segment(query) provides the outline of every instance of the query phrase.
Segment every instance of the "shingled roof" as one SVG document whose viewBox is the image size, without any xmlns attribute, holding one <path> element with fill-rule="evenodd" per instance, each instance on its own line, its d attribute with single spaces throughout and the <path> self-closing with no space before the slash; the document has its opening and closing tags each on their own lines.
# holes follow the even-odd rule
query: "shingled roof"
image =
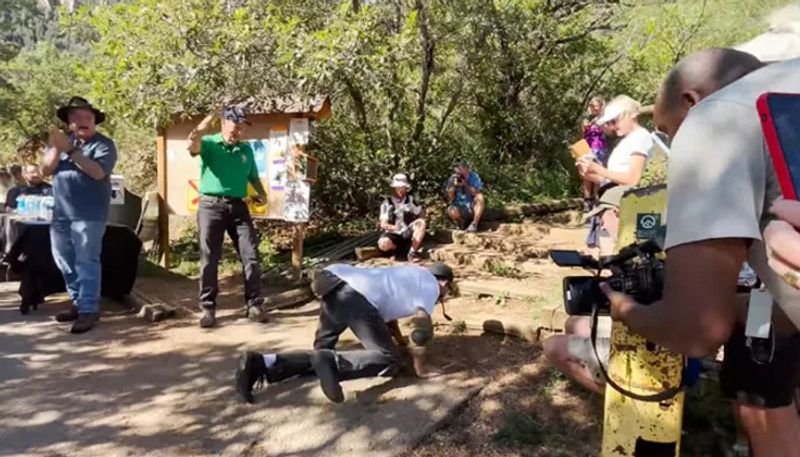
<svg viewBox="0 0 800 457">
<path fill-rule="evenodd" d="M 306 96 L 289 95 L 280 97 L 258 96 L 249 97 L 241 101 L 237 101 L 231 104 L 242 107 L 249 115 L 274 114 L 285 114 L 292 115 L 300 114 L 309 115 L 316 119 L 326 118 L 330 115 L 331 107 L 331 101 L 329 96 L 325 95 Z M 177 107 L 172 115 L 179 117 L 192 116 L 196 114 L 182 107 Z M 220 106 L 227 106 L 232 103 L 224 100 L 220 102 Z"/>
<path fill-rule="evenodd" d="M 302 97 L 292 96 L 263 98 L 253 97 L 249 98 L 244 101 L 236 104 L 245 109 L 248 113 L 255 114 L 301 114 L 305 113 L 318 114 L 322 113 L 326 109 L 330 109 L 330 100 L 328 96 L 319 95 L 312 97 Z"/>
</svg>

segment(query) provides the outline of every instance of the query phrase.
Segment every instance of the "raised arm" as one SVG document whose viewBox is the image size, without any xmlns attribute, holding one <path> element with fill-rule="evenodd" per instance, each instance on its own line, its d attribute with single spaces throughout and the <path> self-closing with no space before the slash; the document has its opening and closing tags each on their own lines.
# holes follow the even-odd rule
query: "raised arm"
<svg viewBox="0 0 800 457">
<path fill-rule="evenodd" d="M 51 143 L 45 148 L 43 160 L 41 165 L 43 176 L 51 176 L 54 174 L 58 164 L 60 156 L 60 153 Z"/>
<path fill-rule="evenodd" d="M 113 143 L 103 143 L 98 146 L 93 159 L 81 153 L 78 147 L 74 146 L 69 140 L 63 131 L 54 128 L 50 130 L 49 141 L 49 145 L 46 150 L 42 168 L 45 175 L 51 175 L 55 172 L 61 153 L 67 153 L 75 166 L 90 177 L 96 180 L 102 180 L 110 173 L 116 161 L 116 150 Z"/>
<path fill-rule="evenodd" d="M 206 116 L 190 133 L 188 137 L 188 150 L 191 156 L 195 157 L 200 154 L 202 137 L 210 128 L 216 117 L 216 113 L 212 113 Z"/>
</svg>

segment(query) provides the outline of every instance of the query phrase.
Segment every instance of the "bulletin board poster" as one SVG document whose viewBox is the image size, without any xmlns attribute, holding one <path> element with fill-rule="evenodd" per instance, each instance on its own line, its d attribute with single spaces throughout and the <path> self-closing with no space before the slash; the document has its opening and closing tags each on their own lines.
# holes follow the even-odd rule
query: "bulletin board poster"
<svg viewBox="0 0 800 457">
<path fill-rule="evenodd" d="M 290 133 L 291 145 L 305 146 L 309 140 L 309 120 L 305 118 L 294 118 L 290 120 L 290 125 L 289 129 Z"/>
<path fill-rule="evenodd" d="M 309 183 L 303 180 L 292 180 L 286 182 L 286 188 L 284 194 L 283 217 L 285 221 L 297 223 L 308 222 L 309 218 L 310 196 L 310 188 Z"/>
<path fill-rule="evenodd" d="M 187 210 L 191 213 L 195 213 L 198 209 L 200 199 L 199 186 L 199 180 L 188 180 L 186 188 L 187 206 Z"/>
<path fill-rule="evenodd" d="M 259 177 L 263 179 L 268 179 L 269 147 L 269 140 L 250 140 L 249 142 L 252 148 L 254 154 L 254 158 L 258 171 Z"/>
<path fill-rule="evenodd" d="M 258 196 L 258 194 L 251 184 L 248 184 L 248 197 L 246 201 L 251 216 L 258 217 L 268 217 L 269 213 L 268 209 L 269 205 L 267 201 L 260 204 L 255 203 L 250 197 Z M 199 203 L 201 196 L 199 192 L 199 180 L 189 180 L 187 184 L 187 210 L 191 213 L 196 213 L 199 207 Z M 262 185 L 266 189 L 266 180 L 262 180 Z M 269 199 L 269 190 L 268 193 L 268 201 Z"/>
<path fill-rule="evenodd" d="M 268 207 L 269 205 L 268 201 L 257 204 L 252 198 L 248 198 L 246 201 L 251 216 L 258 217 L 268 217 L 269 215 Z M 258 194 L 254 187 L 250 184 L 248 184 L 248 197 L 254 197 L 258 195 Z M 265 180 L 262 179 L 262 185 L 269 195 L 269 191 L 267 189 Z"/>
<path fill-rule="evenodd" d="M 270 130 L 269 139 L 267 172 L 268 176 L 267 180 L 268 202 L 268 217 L 276 219 L 283 219 L 284 213 L 284 195 L 288 174 L 287 166 L 289 158 L 288 150 L 289 144 L 289 135 L 287 129 L 279 130 L 274 129 Z"/>
</svg>

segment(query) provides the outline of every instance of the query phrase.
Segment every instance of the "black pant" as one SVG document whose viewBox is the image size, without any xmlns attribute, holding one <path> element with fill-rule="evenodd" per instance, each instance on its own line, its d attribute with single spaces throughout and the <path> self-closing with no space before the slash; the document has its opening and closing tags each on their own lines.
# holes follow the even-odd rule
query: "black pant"
<svg viewBox="0 0 800 457">
<path fill-rule="evenodd" d="M 397 373 L 401 364 L 400 356 L 385 322 L 375 307 L 345 282 L 323 297 L 313 349 L 334 349 L 341 334 L 349 327 L 366 349 L 336 352 L 340 380 L 346 380 L 378 376 L 391 376 Z M 275 382 L 294 376 L 309 373 L 311 368 L 308 353 L 295 352 L 277 354 L 277 360 L 269 380 Z"/>
<path fill-rule="evenodd" d="M 199 298 L 200 306 L 204 308 L 215 308 L 218 291 L 218 267 L 222 252 L 223 235 L 227 232 L 232 241 L 243 264 L 245 283 L 245 299 L 248 304 L 261 297 L 261 272 L 258 248 L 258 239 L 247 207 L 243 200 L 223 197 L 202 196 L 199 203 L 198 222 L 201 256 L 201 273 Z"/>
</svg>

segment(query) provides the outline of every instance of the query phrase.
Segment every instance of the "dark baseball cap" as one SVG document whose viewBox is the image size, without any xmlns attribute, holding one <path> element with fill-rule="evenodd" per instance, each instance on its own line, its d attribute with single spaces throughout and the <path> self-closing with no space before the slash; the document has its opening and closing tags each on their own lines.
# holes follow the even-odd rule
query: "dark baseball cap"
<svg viewBox="0 0 800 457">
<path fill-rule="evenodd" d="M 233 122 L 237 124 L 241 124 L 252 125 L 247 119 L 245 111 L 242 108 L 234 106 L 229 106 L 224 109 L 222 113 L 222 119 L 228 120 Z"/>
<path fill-rule="evenodd" d="M 452 269 L 446 264 L 441 262 L 437 262 L 427 267 L 428 271 L 438 278 L 451 282 L 454 280 L 454 273 Z"/>
</svg>

